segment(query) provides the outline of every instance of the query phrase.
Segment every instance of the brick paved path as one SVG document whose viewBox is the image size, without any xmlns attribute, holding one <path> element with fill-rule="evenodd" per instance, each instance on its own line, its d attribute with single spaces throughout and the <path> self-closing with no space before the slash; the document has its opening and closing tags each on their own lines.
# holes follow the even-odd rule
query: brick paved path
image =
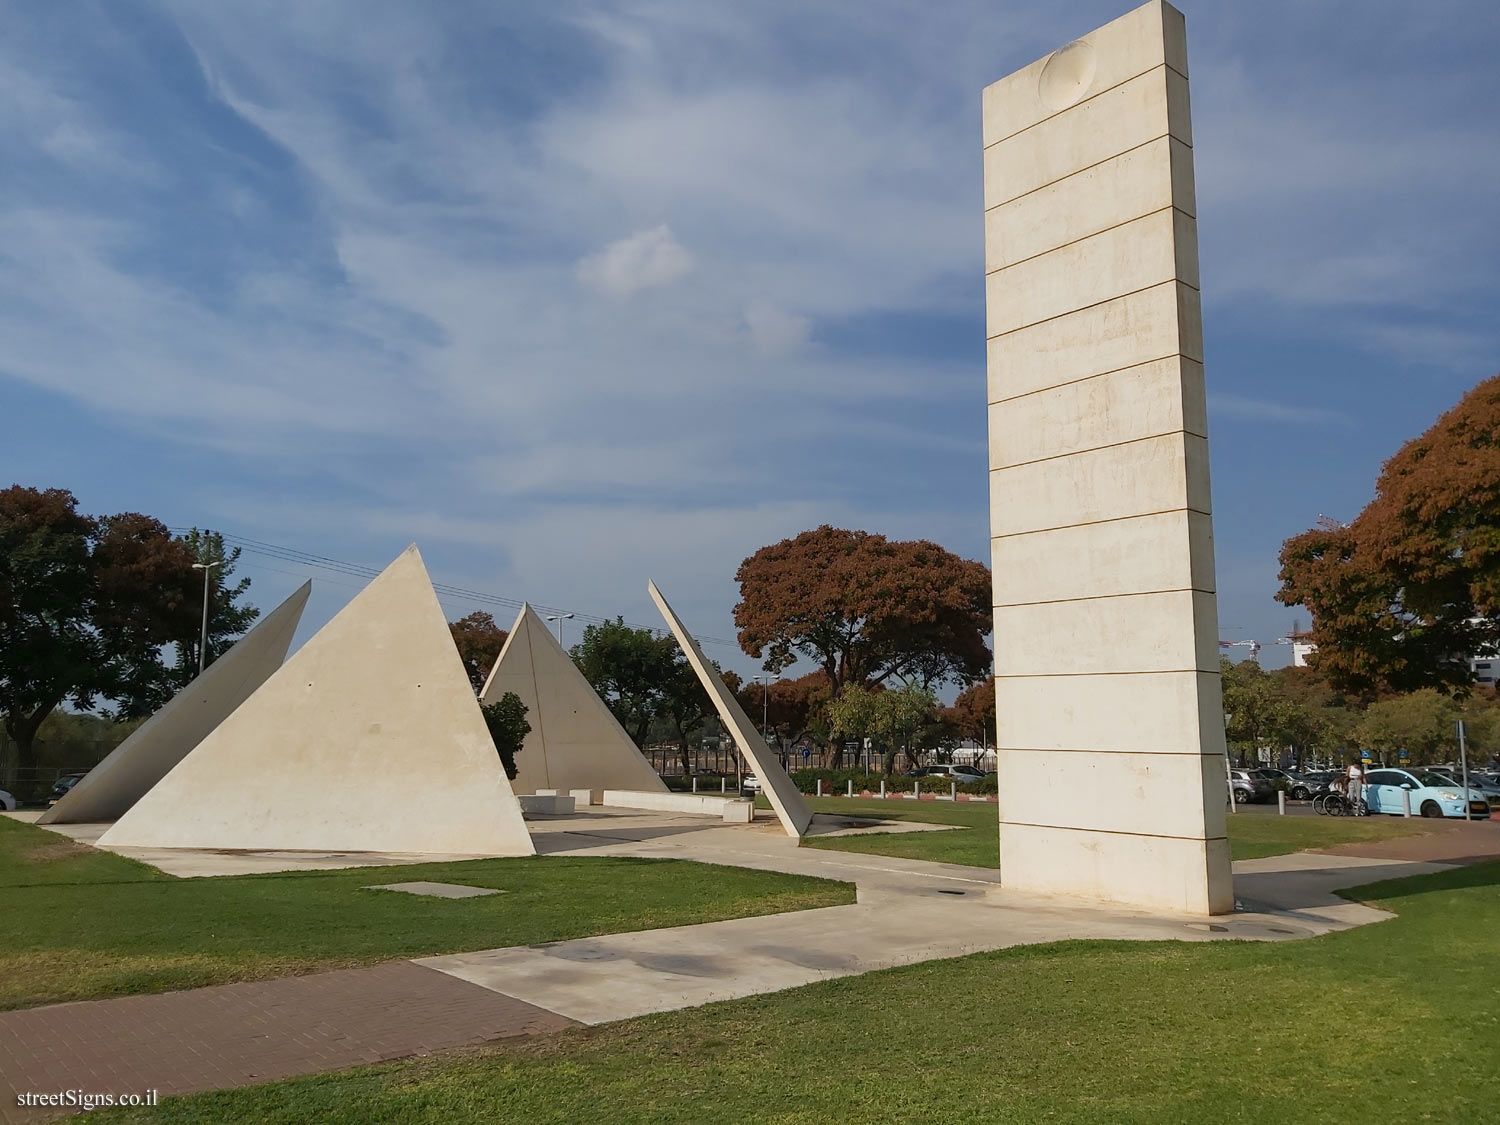
<svg viewBox="0 0 1500 1125">
<path fill-rule="evenodd" d="M 1342 845 L 1318 850 L 1325 854 L 1437 863 L 1468 864 L 1500 859 L 1500 819 L 1468 823 L 1457 820 L 1430 820 L 1421 822 L 1429 834 L 1424 835 Z"/>
<path fill-rule="evenodd" d="M 257 1083 L 574 1026 L 573 1020 L 405 960 L 366 968 L 101 1001 L 69 1003 L 0 1014 L 0 1120 L 31 1120 L 65 1111 L 19 1110 L 15 1094 L 81 1089 L 90 1093 L 140 1093 L 152 1088 L 166 1095 Z"/>
</svg>

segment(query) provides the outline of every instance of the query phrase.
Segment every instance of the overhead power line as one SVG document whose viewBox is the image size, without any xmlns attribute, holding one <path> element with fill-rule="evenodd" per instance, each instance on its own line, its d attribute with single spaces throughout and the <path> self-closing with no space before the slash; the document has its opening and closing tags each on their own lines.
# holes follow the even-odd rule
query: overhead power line
<svg viewBox="0 0 1500 1125">
<path fill-rule="evenodd" d="M 240 548 L 244 553 L 367 580 L 377 577 L 382 568 L 336 559 L 291 547 L 269 543 L 229 532 L 218 531 L 227 544 Z M 440 597 L 465 603 L 507 608 L 517 612 L 526 604 L 523 600 L 483 591 L 434 582 L 432 587 Z M 610 623 L 615 619 L 532 602 L 532 608 L 545 615 L 572 615 L 576 620 L 600 625 Z M 700 643 L 738 648 L 737 642 L 715 637 L 695 636 Z M 666 635 L 665 629 L 626 622 L 631 628 L 646 629 L 656 635 Z M 185 532 L 192 529 L 185 527 L 170 527 L 173 532 Z"/>
</svg>

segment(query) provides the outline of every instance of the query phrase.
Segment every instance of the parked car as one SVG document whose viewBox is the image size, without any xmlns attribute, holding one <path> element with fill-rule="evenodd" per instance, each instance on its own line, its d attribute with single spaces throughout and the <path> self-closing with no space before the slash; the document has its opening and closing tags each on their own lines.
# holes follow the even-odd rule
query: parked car
<svg viewBox="0 0 1500 1125">
<path fill-rule="evenodd" d="M 1408 803 L 1412 814 L 1427 817 L 1464 817 L 1465 793 L 1458 784 L 1444 774 L 1429 770 L 1378 769 L 1370 772 L 1365 779 L 1363 798 L 1370 812 L 1403 815 Z M 1490 805 L 1476 789 L 1467 790 L 1470 816 L 1475 819 L 1490 819 Z M 1403 792 L 1410 795 L 1403 800 Z"/>
<path fill-rule="evenodd" d="M 1239 769 L 1231 769 L 1231 779 L 1234 801 L 1239 804 L 1275 800 L 1276 789 L 1271 781 L 1258 775 L 1258 771 Z"/>
<path fill-rule="evenodd" d="M 0 811 L 14 811 L 18 808 L 18 803 L 15 797 L 10 793 L 0 789 Z"/>
<path fill-rule="evenodd" d="M 1318 783 L 1310 776 L 1270 767 L 1263 767 L 1253 772 L 1272 782 L 1273 786 L 1286 792 L 1289 798 L 1296 800 L 1308 800 L 1320 792 L 1326 792 L 1328 788 L 1327 782 Z"/>
<path fill-rule="evenodd" d="M 762 791 L 762 784 L 758 776 L 752 773 L 744 773 L 741 779 L 741 791 L 742 795 L 756 796 Z"/>
<path fill-rule="evenodd" d="M 49 794 L 48 807 L 54 804 L 67 794 L 86 775 L 86 771 L 62 775 L 54 784 Z"/>
<path fill-rule="evenodd" d="M 1295 801 L 1309 801 L 1319 791 L 1316 784 L 1303 774 L 1296 774 L 1288 769 L 1278 769 L 1273 766 L 1263 766 L 1259 769 L 1251 769 L 1252 772 L 1266 778 L 1272 785 L 1282 790 Z"/>
<path fill-rule="evenodd" d="M 1486 774 L 1470 772 L 1467 777 L 1469 788 L 1476 790 L 1492 807 L 1500 802 L 1500 785 Z M 1450 779 L 1454 787 L 1460 787 L 1460 771 L 1444 767 L 1426 767 L 1425 771 L 1441 775 Z"/>
<path fill-rule="evenodd" d="M 914 779 L 929 776 L 943 776 L 959 782 L 973 782 L 982 781 L 986 776 L 984 772 L 968 765 L 937 764 L 913 769 L 907 776 Z"/>
</svg>

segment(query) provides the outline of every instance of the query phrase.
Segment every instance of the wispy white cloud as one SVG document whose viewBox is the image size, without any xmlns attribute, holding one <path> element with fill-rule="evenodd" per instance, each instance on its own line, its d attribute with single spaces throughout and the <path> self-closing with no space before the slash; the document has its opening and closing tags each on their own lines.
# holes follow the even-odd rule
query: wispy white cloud
<svg viewBox="0 0 1500 1125">
<path fill-rule="evenodd" d="M 772 356 L 783 355 L 796 351 L 808 342 L 812 327 L 810 319 L 790 312 L 768 301 L 756 300 L 747 305 L 744 315 L 746 324 L 757 348 L 764 354 Z"/>
<path fill-rule="evenodd" d="M 613 296 L 628 296 L 640 290 L 668 285 L 690 274 L 696 265 L 692 255 L 675 237 L 665 223 L 611 243 L 598 252 L 583 259 L 578 266 L 578 278 L 586 285 Z"/>
<path fill-rule="evenodd" d="M 1218 417 L 1298 424 L 1350 426 L 1354 420 L 1342 411 L 1310 406 L 1302 406 L 1247 398 L 1232 394 L 1210 393 L 1207 400 L 1210 414 Z"/>
</svg>

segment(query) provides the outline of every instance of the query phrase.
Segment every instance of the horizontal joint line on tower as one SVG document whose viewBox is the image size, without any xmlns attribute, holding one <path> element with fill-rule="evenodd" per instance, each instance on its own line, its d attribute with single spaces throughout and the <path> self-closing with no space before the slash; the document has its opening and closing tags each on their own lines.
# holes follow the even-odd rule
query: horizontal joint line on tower
<svg viewBox="0 0 1500 1125">
<path fill-rule="evenodd" d="M 1085 311 L 1168 284 L 1179 284 L 1197 294 L 1201 291 L 1198 287 L 1190 284 L 1177 277 L 1171 277 L 1133 290 L 1111 296 L 1084 306 L 1069 310 L 987 336 L 987 341 L 1040 325 L 1066 316 Z"/>
<path fill-rule="evenodd" d="M 1169 71 L 1187 82 L 1189 78 L 1164 61 L 1128 77 L 1079 101 L 992 142 L 982 147 L 986 150 L 1058 117 L 1126 84 L 1160 69 Z"/>
<path fill-rule="evenodd" d="M 1156 756 L 1195 757 L 1223 759 L 1224 753 L 1214 751 L 1140 750 L 1112 749 L 1065 747 L 997 747 L 991 751 L 997 754 L 1012 753 L 1074 753 L 1097 754 L 1126 754 Z"/>
<path fill-rule="evenodd" d="M 1177 138 L 1169 130 L 1097 161 L 1079 168 L 996 203 L 986 205 L 984 209 L 986 215 L 991 211 L 1003 207 L 1098 167 L 1148 146 L 1166 137 L 1177 140 L 1186 147 L 1191 148 L 1187 143 Z"/>
<path fill-rule="evenodd" d="M 1027 391 L 990 400 L 988 405 L 994 406 L 1045 393 L 1140 367 L 1173 359 L 1179 359 L 1202 365 L 1204 361 L 1179 350 L 1165 355 L 1157 356 L 1098 372 Z"/>
<path fill-rule="evenodd" d="M 1084 832 L 1122 836 L 1132 836 L 1153 839 L 1166 839 L 1205 843 L 1226 840 L 1227 836 L 1213 836 L 1209 837 L 1187 836 L 1163 833 L 1152 833 L 1063 825 L 1051 825 L 1004 819 L 1002 815 L 1000 822 L 1002 829 L 1007 826 L 1028 827 L 1075 832 Z"/>
<path fill-rule="evenodd" d="M 1219 675 L 1218 668 L 1208 669 L 1195 667 L 1191 668 L 1146 669 L 1107 669 L 1079 672 L 1057 672 L 995 673 L 995 679 L 1043 679 L 1130 675 L 1171 675 L 1196 674 Z"/>
<path fill-rule="evenodd" d="M 1113 449 L 1181 434 L 1196 437 L 1206 441 L 1208 436 L 1181 426 L 1174 429 L 1101 444 L 1002 465 L 992 465 L 989 470 L 991 474 L 1081 455 L 1108 449 Z"/>
<path fill-rule="evenodd" d="M 1211 516 L 1210 512 L 1187 506 L 1174 507 L 1174 508 L 1082 521 L 1075 523 L 991 535 L 991 542 L 997 539 L 1010 538 L 1022 535 L 1031 535 L 1072 528 L 1092 526 L 1096 524 L 1119 522 L 1125 520 L 1142 518 L 1146 516 L 1170 514 L 1174 512 L 1185 511 L 1207 516 Z"/>
<path fill-rule="evenodd" d="M 1215 594 L 1215 590 L 1189 586 L 1116 593 L 1052 598 L 1021 602 L 996 603 L 992 606 L 994 610 L 1044 605 L 1137 597 L 1183 592 L 1192 593 Z"/>
<path fill-rule="evenodd" d="M 986 279 L 996 274 L 1019 266 L 1108 233 L 1118 230 L 1127 225 L 1153 217 L 1167 211 L 1175 210 L 1196 222 L 1196 217 L 1172 202 L 1163 206 L 1056 245 L 993 269 L 986 269 Z"/>
</svg>

